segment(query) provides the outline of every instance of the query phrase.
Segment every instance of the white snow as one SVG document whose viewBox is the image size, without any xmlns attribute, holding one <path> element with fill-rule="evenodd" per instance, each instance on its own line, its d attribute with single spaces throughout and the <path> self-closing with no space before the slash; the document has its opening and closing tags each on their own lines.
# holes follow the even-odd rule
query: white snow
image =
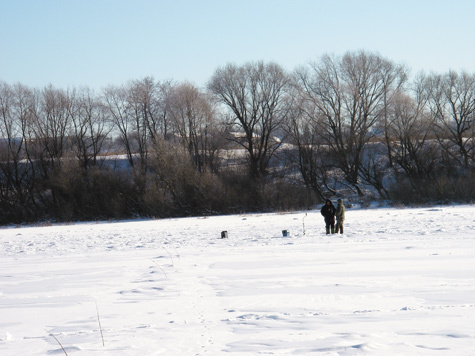
<svg viewBox="0 0 475 356">
<path fill-rule="evenodd" d="M 475 207 L 468 206 L 407 209 L 347 209 L 344 235 L 325 235 L 323 219 L 317 210 L 306 212 L 222 216 L 218 217 L 91 223 L 0 229 L 0 355 L 140 355 L 475 355 Z M 223 230 L 228 230 L 229 239 L 219 239 Z M 284 238 L 281 230 L 289 230 L 290 236 Z"/>
</svg>

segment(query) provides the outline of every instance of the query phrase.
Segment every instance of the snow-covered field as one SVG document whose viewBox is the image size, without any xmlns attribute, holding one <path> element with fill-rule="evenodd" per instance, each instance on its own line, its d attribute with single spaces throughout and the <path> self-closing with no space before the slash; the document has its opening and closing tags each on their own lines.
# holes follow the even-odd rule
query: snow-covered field
<svg viewBox="0 0 475 356">
<path fill-rule="evenodd" d="M 324 235 L 323 219 L 317 211 L 272 214 L 257 214 L 199 218 L 92 223 L 0 229 L 0 355 L 173 355 L 440 355 L 475 355 L 475 207 L 469 206 L 409 209 L 348 209 L 344 235 Z M 229 239 L 219 239 L 223 230 L 228 230 Z M 282 237 L 284 228 L 290 232 L 290 237 Z"/>
</svg>

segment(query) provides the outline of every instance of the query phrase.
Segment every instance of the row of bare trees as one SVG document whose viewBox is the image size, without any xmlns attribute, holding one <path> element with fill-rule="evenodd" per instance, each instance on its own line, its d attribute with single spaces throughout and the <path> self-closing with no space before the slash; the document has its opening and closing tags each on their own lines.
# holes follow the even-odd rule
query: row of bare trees
<svg viewBox="0 0 475 356">
<path fill-rule="evenodd" d="M 419 75 L 409 83 L 407 69 L 377 55 L 358 51 L 339 57 L 324 56 L 320 61 L 296 72 L 300 114 L 292 122 L 291 130 L 299 148 L 299 161 L 302 177 L 322 199 L 329 192 L 337 194 L 335 182 L 335 174 L 341 175 L 340 184 L 346 184 L 361 197 L 365 194 L 361 186 L 372 187 L 382 199 L 399 199 L 405 201 L 428 201 L 454 199 L 473 200 L 475 185 L 473 181 L 474 163 L 475 74 L 450 72 L 445 74 Z"/>
<path fill-rule="evenodd" d="M 110 86 L 97 93 L 88 88 L 57 89 L 51 86 L 34 90 L 21 84 L 0 83 L 0 209 L 2 223 L 46 219 L 89 219 L 222 213 L 263 209 L 303 208 L 335 195 L 355 196 L 414 202 L 442 200 L 472 200 L 474 196 L 475 75 L 466 73 L 420 74 L 414 79 L 409 80 L 408 69 L 376 54 L 360 51 L 337 56 L 326 55 L 317 61 L 289 73 L 276 63 L 248 63 L 240 66 L 229 64 L 216 70 L 204 90 L 188 83 L 160 82 L 148 77 L 119 86 Z"/>
</svg>

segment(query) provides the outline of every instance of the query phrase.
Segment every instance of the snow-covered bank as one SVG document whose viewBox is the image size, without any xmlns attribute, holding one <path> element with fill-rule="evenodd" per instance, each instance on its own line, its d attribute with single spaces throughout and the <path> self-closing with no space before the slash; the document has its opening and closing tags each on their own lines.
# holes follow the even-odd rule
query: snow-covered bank
<svg viewBox="0 0 475 356">
<path fill-rule="evenodd" d="M 65 354 L 52 335 L 60 341 L 68 354 L 127 355 L 255 355 L 259 354 L 384 355 L 475 355 L 475 206 L 438 207 L 440 208 L 348 210 L 345 235 L 325 235 L 322 216 L 318 212 L 279 214 L 259 214 L 109 223 L 88 223 L 56 226 L 0 229 L 0 355 L 32 355 Z M 222 230 L 228 230 L 228 239 L 219 239 Z M 290 237 L 281 237 L 284 229 L 290 231 Z M 103 347 L 99 319 L 104 339 Z"/>
</svg>

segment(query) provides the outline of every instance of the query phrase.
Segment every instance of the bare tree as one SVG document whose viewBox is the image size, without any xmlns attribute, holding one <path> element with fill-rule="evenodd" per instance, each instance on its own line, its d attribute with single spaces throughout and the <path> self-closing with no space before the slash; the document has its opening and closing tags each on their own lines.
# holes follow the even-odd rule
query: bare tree
<svg viewBox="0 0 475 356">
<path fill-rule="evenodd" d="M 30 155 L 31 147 L 34 143 L 31 126 L 35 104 L 35 96 L 32 90 L 20 84 L 10 86 L 0 81 L 0 135 L 1 139 L 0 148 L 0 197 L 2 205 L 7 204 L 8 208 L 2 215 L 8 215 L 15 219 L 29 219 L 36 215 L 38 205 L 35 197 L 36 177 L 36 163 Z"/>
<path fill-rule="evenodd" d="M 406 94 L 400 93 L 395 101 L 390 114 L 390 126 L 389 135 L 393 138 L 394 142 L 391 153 L 395 162 L 403 171 L 405 176 L 409 181 L 413 190 L 420 195 L 427 197 L 427 189 L 431 181 L 436 181 L 439 163 L 439 157 L 434 144 L 430 139 L 431 129 L 433 125 L 433 121 L 425 111 L 425 98 L 419 88 L 416 100 Z"/>
<path fill-rule="evenodd" d="M 104 90 L 104 98 L 107 109 L 112 119 L 114 126 L 119 131 L 119 137 L 125 151 L 132 172 L 135 185 L 139 192 L 139 196 L 143 196 L 145 192 L 146 183 L 147 161 L 149 152 L 148 147 L 149 139 L 147 125 L 141 104 L 142 97 L 139 83 L 129 83 L 129 86 L 113 87 L 109 87 Z"/>
<path fill-rule="evenodd" d="M 160 82 L 154 83 L 151 78 L 145 78 L 140 86 L 142 87 L 142 103 L 144 112 L 144 116 L 152 144 L 157 145 L 159 144 L 161 140 L 166 140 L 170 139 L 170 125 L 171 127 L 169 116 L 171 100 L 175 85 L 170 81 Z"/>
<path fill-rule="evenodd" d="M 117 88 L 111 87 L 105 90 L 105 102 L 115 127 L 118 131 L 130 164 L 136 186 L 139 192 L 139 196 L 144 197 L 147 184 L 147 176 L 150 170 L 150 155 L 162 155 L 168 146 L 164 141 L 168 139 L 169 133 L 168 115 L 169 107 L 170 83 L 159 84 L 149 77 L 129 82 L 127 86 Z M 153 161 L 157 161 L 156 157 L 152 157 Z"/>
<path fill-rule="evenodd" d="M 323 186 L 333 194 L 336 193 L 328 185 L 328 171 L 331 169 L 325 159 L 328 154 L 323 145 L 322 137 L 319 131 L 319 126 L 315 119 L 314 111 L 314 106 L 309 102 L 299 86 L 295 83 L 292 97 L 294 98 L 291 113 L 286 121 L 286 130 L 290 136 L 290 141 L 296 148 L 296 155 L 291 149 L 291 161 L 297 164 L 299 170 L 306 187 L 312 190 L 316 195 L 320 201 L 324 201 L 326 198 Z"/>
<path fill-rule="evenodd" d="M 210 99 L 196 87 L 188 83 L 184 83 L 175 87 L 170 95 L 169 100 L 170 116 L 174 131 L 178 134 L 181 140 L 191 157 L 194 166 L 200 173 L 207 168 L 214 170 L 217 168 L 218 154 L 220 147 L 220 134 L 216 118 L 216 113 Z"/>
<path fill-rule="evenodd" d="M 475 75 L 471 75 L 465 72 L 458 73 L 451 71 L 443 75 L 438 75 L 434 74 L 427 77 L 425 88 L 429 101 L 429 106 L 431 113 L 435 120 L 436 129 L 435 131 L 438 139 L 441 146 L 451 158 L 456 160 L 465 167 L 468 167 L 470 162 L 473 162 L 475 158 L 475 143 L 471 134 L 473 128 L 475 116 Z"/>
<path fill-rule="evenodd" d="M 388 159 L 393 155 L 387 156 L 388 151 L 383 151 L 383 149 L 387 147 L 379 142 L 368 142 L 363 149 L 363 157 L 360 168 L 360 175 L 364 181 L 375 188 L 382 199 L 390 199 L 390 194 L 386 182 L 386 178 L 393 172 L 392 168 L 392 160 Z M 391 148 L 394 149 L 392 140 L 387 140 Z"/>
<path fill-rule="evenodd" d="M 61 89 L 57 89 L 50 85 L 37 93 L 38 104 L 34 110 L 34 115 L 32 124 L 32 128 L 34 136 L 35 150 L 42 167 L 44 176 L 48 177 L 50 173 L 50 169 L 58 169 L 61 165 L 61 160 L 67 148 L 67 140 L 71 125 L 70 107 L 71 103 L 69 93 Z"/>
<path fill-rule="evenodd" d="M 288 108 L 284 99 L 289 83 L 289 77 L 280 66 L 274 63 L 248 63 L 242 66 L 229 64 L 223 68 L 216 69 L 207 87 L 215 98 L 229 110 L 228 123 L 230 130 L 238 133 L 231 139 L 246 150 L 249 161 L 249 173 L 252 178 L 258 178 L 266 175 L 266 171 L 270 160 L 281 144 L 281 142 L 274 139 L 288 113 Z"/>
<path fill-rule="evenodd" d="M 119 87 L 109 86 L 104 91 L 104 101 L 114 126 L 117 131 L 130 165 L 134 168 L 135 154 L 134 156 L 135 151 L 133 143 L 133 134 L 134 136 L 133 124 L 129 116 L 130 107 L 127 90 L 124 86 Z"/>
<path fill-rule="evenodd" d="M 1 139 L 0 144 L 0 207 L 4 209 L 10 209 L 14 206 L 15 202 L 19 202 L 23 209 L 25 208 L 29 195 L 25 182 L 28 182 L 31 177 L 29 166 L 21 163 L 24 158 L 24 133 L 29 113 L 27 99 L 27 89 L 20 85 L 12 87 L 3 82 L 0 82 L 0 135 Z M 2 215 L 7 213 L 3 210 Z"/>
<path fill-rule="evenodd" d="M 72 124 L 72 139 L 73 149 L 84 170 L 87 170 L 89 166 L 96 165 L 98 156 L 109 133 L 112 129 L 106 108 L 90 88 L 82 88 L 81 90 L 73 92 L 71 96 L 72 103 L 69 108 Z"/>
<path fill-rule="evenodd" d="M 320 124 L 326 142 L 335 156 L 338 167 L 343 171 L 346 181 L 357 190 L 359 196 L 364 195 L 359 185 L 363 149 L 376 133 L 376 123 L 384 118 L 387 108 L 392 96 L 406 79 L 405 73 L 402 67 L 396 65 L 378 55 L 362 51 L 354 53 L 349 52 L 340 58 L 324 55 L 320 62 L 311 64 L 310 73 L 303 71 L 299 74 L 300 83 L 306 94 L 308 99 L 314 106 L 315 120 Z"/>
</svg>

